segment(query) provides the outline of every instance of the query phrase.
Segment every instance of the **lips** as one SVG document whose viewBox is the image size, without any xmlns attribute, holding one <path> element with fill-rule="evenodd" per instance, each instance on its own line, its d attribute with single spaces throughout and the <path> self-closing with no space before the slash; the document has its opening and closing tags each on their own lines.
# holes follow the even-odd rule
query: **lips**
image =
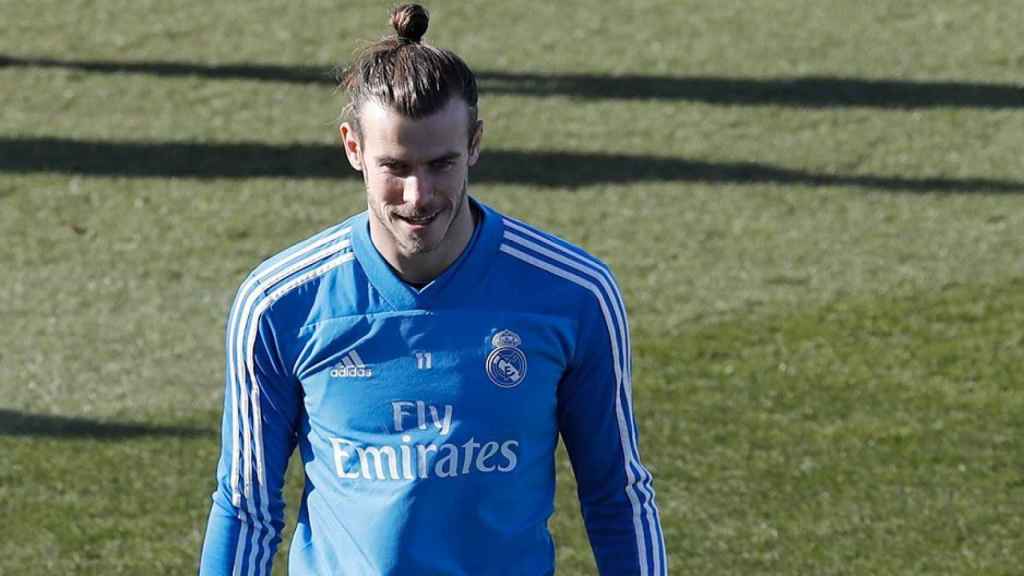
<svg viewBox="0 0 1024 576">
<path fill-rule="evenodd" d="M 431 223 L 437 217 L 440 212 L 434 212 L 434 213 L 426 215 L 409 216 L 396 214 L 395 217 L 413 226 L 425 226 Z"/>
</svg>

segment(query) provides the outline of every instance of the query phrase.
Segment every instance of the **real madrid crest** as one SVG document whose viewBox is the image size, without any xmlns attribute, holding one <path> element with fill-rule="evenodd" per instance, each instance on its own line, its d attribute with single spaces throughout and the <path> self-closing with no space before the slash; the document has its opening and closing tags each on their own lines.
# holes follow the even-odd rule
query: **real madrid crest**
<svg viewBox="0 0 1024 576">
<path fill-rule="evenodd" d="M 509 330 L 502 330 L 492 337 L 491 342 L 494 349 L 489 354 L 485 363 L 486 372 L 493 383 L 502 388 L 513 388 L 520 384 L 525 378 L 527 371 L 527 357 L 519 347 L 522 342 L 521 338 L 515 333 Z"/>
</svg>

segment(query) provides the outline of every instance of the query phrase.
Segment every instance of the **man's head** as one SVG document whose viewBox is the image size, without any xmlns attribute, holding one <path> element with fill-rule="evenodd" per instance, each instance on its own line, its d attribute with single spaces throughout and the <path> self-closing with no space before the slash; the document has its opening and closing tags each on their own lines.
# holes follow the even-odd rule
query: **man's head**
<svg viewBox="0 0 1024 576">
<path fill-rule="evenodd" d="M 477 118 L 477 91 L 475 77 L 466 64 L 454 53 L 419 42 L 428 25 L 428 13 L 418 5 L 396 7 L 391 16 L 396 33 L 364 49 L 345 73 L 341 84 L 349 97 L 340 131 L 348 159 L 354 168 L 362 172 L 368 195 L 371 237 L 381 254 L 409 280 L 429 281 L 458 257 L 472 233 L 473 223 L 466 195 L 467 173 L 478 157 L 482 125 Z"/>
<path fill-rule="evenodd" d="M 372 101 L 393 109 L 407 117 L 415 119 L 424 117 L 442 108 L 451 97 L 459 97 L 466 104 L 469 115 L 467 126 L 476 126 L 478 93 L 475 76 L 463 60 L 453 52 L 421 42 L 429 23 L 429 13 L 419 4 L 406 4 L 392 10 L 391 23 L 396 32 L 361 50 L 340 79 L 348 101 L 342 116 L 360 135 L 360 111 L 365 103 Z"/>
</svg>

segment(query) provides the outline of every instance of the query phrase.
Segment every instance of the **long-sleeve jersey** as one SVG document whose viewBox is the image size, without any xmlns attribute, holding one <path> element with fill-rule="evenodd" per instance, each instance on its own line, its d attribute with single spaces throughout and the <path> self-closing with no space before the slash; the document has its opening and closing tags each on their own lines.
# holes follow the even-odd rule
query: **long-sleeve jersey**
<svg viewBox="0 0 1024 576">
<path fill-rule="evenodd" d="M 256 268 L 239 289 L 227 323 L 226 385 L 221 454 L 200 569 L 201 575 L 268 575 L 283 526 L 282 484 L 290 455 L 297 445 L 304 468 L 305 484 L 289 556 L 290 575 L 552 574 L 556 551 L 546 524 L 554 508 L 556 444 L 561 434 L 576 476 L 582 514 L 600 573 L 607 575 L 666 575 L 667 561 L 651 476 L 641 463 L 631 401 L 630 343 L 624 304 L 609 269 L 585 251 L 470 200 L 481 215 L 469 244 L 455 264 L 419 291 L 402 281 L 372 245 L 365 211 L 284 251 Z"/>
</svg>

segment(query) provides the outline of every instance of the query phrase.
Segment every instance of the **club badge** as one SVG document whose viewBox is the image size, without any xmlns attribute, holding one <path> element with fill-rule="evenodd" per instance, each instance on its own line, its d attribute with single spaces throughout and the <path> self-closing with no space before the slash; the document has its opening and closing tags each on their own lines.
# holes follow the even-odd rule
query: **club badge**
<svg viewBox="0 0 1024 576">
<path fill-rule="evenodd" d="M 502 330 L 493 336 L 491 342 L 494 349 L 489 354 L 485 363 L 487 375 L 495 385 L 504 388 L 514 388 L 524 380 L 527 372 L 527 357 L 519 347 L 522 342 L 520 336 L 509 330 Z"/>
</svg>

